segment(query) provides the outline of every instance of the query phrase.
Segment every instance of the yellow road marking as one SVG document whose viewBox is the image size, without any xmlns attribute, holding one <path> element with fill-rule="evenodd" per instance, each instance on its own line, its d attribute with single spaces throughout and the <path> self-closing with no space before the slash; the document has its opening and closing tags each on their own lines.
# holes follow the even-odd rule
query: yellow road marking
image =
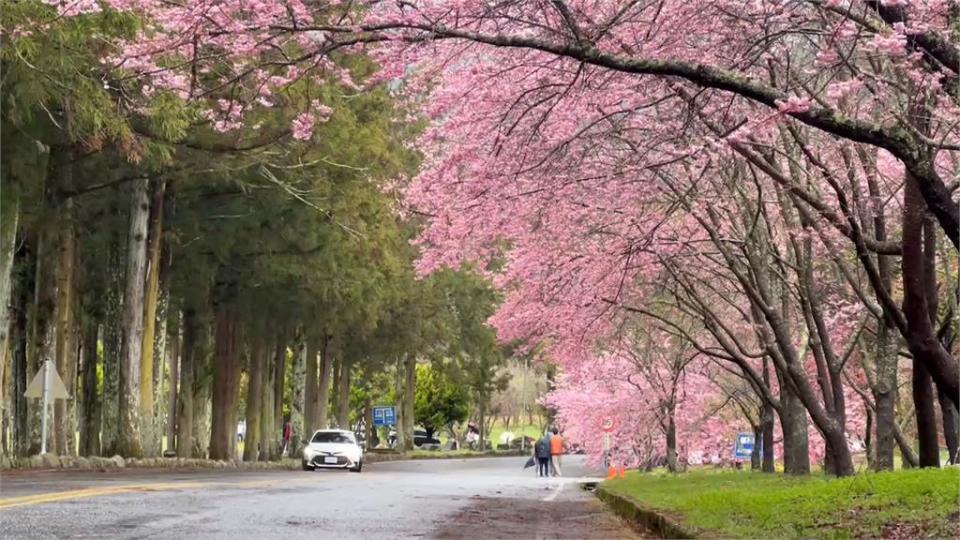
<svg viewBox="0 0 960 540">
<path fill-rule="evenodd" d="M 240 482 L 177 482 L 123 485 L 110 487 L 94 488 L 87 488 L 58 492 L 46 493 L 0 499 L 0 508 L 8 508 L 41 504 L 69 500 L 134 492 L 152 492 L 213 487 L 249 488 L 281 483 L 285 484 L 306 482 L 311 479 L 291 479 L 279 480 L 271 479 Z"/>
</svg>

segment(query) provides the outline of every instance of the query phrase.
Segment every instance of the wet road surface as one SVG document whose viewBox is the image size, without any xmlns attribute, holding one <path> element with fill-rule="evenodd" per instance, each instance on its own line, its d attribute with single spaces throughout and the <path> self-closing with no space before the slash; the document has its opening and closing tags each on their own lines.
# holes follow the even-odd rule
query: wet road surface
<svg viewBox="0 0 960 540">
<path fill-rule="evenodd" d="M 537 479 L 531 469 L 522 470 L 525 457 L 443 460 L 400 461 L 367 465 L 361 474 L 338 471 L 249 471 L 223 470 L 183 472 L 129 470 L 107 473 L 72 471 L 13 472 L 0 475 L 0 538 L 168 538 L 182 540 L 193 538 L 320 538 L 343 539 L 366 538 L 589 538 L 636 538 L 617 520 L 605 512 L 592 495 L 580 489 L 578 483 L 597 472 L 585 470 L 579 457 L 569 456 L 564 461 L 564 479 Z"/>
</svg>

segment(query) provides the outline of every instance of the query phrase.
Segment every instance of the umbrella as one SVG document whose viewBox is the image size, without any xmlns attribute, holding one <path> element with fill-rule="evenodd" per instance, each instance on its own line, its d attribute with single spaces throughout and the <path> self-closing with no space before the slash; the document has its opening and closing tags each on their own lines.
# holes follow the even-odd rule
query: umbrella
<svg viewBox="0 0 960 540">
<path fill-rule="evenodd" d="M 535 465 L 535 461 L 534 457 L 530 457 L 524 466 L 524 470 Z"/>
</svg>

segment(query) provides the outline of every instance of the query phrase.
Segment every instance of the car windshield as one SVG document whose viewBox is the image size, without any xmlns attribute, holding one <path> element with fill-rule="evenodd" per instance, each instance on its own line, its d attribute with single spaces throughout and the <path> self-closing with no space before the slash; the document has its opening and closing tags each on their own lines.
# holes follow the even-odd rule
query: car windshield
<svg viewBox="0 0 960 540">
<path fill-rule="evenodd" d="M 353 437 L 347 434 L 335 432 L 316 432 L 311 442 L 316 443 L 334 443 L 353 444 L 354 440 Z"/>
</svg>

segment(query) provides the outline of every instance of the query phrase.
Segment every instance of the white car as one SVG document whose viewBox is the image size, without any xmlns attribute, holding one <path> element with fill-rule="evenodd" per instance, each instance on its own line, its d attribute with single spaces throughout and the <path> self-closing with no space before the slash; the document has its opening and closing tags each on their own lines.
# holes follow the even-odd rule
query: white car
<svg viewBox="0 0 960 540">
<path fill-rule="evenodd" d="M 352 432 L 345 430 L 328 429 L 316 431 L 303 449 L 302 464 L 303 470 L 313 471 L 317 468 L 325 468 L 348 469 L 353 472 L 360 472 L 362 468 L 363 451 Z"/>
</svg>

